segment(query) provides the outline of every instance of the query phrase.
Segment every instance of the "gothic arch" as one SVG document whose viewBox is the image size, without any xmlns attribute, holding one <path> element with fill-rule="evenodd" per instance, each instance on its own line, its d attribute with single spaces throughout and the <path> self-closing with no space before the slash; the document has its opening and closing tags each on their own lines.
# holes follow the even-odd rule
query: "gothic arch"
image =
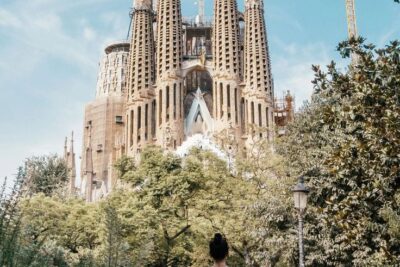
<svg viewBox="0 0 400 267">
<path fill-rule="evenodd" d="M 210 74 L 207 69 L 201 68 L 192 68 L 190 72 L 187 72 L 184 78 L 184 91 L 183 95 L 184 103 L 184 118 L 188 115 L 190 109 L 193 101 L 195 99 L 195 95 L 198 89 L 200 89 L 202 93 L 208 109 L 212 114 L 213 104 L 213 80 Z"/>
</svg>

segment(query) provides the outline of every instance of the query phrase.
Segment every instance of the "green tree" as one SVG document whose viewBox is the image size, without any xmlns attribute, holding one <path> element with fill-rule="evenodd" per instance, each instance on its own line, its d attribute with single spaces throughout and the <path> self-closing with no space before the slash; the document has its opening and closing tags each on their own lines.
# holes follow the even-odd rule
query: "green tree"
<svg viewBox="0 0 400 267">
<path fill-rule="evenodd" d="M 272 150 L 272 144 L 266 140 L 262 139 L 256 141 L 248 151 L 249 155 L 244 158 L 237 159 L 237 165 L 238 175 L 252 185 L 252 193 L 255 197 L 247 201 L 245 212 L 242 216 L 245 221 L 241 230 L 244 236 L 242 249 L 248 257 L 246 260 L 246 266 L 294 266 L 297 258 L 296 231 L 296 214 L 293 208 L 291 189 L 294 183 L 294 179 L 289 176 L 287 170 L 283 164 L 284 160 Z"/>
<path fill-rule="evenodd" d="M 36 156 L 26 159 L 18 174 L 18 179 L 24 180 L 24 186 L 25 190 L 29 195 L 33 195 L 39 193 L 43 193 L 47 196 L 51 196 L 55 192 L 60 189 L 66 186 L 66 184 L 68 181 L 68 169 L 64 160 L 55 155 L 50 155 L 46 156 Z"/>
<path fill-rule="evenodd" d="M 210 152 L 194 148 L 185 158 L 180 159 L 171 154 L 164 154 L 161 149 L 153 147 L 143 150 L 140 164 L 135 168 L 132 159 L 126 158 L 120 161 L 120 173 L 125 175 L 121 179 L 131 185 L 131 189 L 116 191 L 109 200 L 116 209 L 121 223 L 123 238 L 128 241 L 132 251 L 132 261 L 139 266 L 207 266 L 211 264 L 208 252 L 208 242 L 215 232 L 223 232 L 228 239 L 232 249 L 229 264 L 233 266 L 286 266 L 292 264 L 295 247 L 295 233 L 292 228 L 293 222 L 289 188 L 292 184 L 292 178 L 282 178 L 281 159 L 275 157 L 271 152 L 271 147 L 264 142 L 258 144 L 257 156 L 249 160 L 242 159 L 237 161 L 238 165 L 228 169 L 227 163 Z M 284 238 L 287 234 L 291 238 Z"/>
<path fill-rule="evenodd" d="M 145 150 L 141 156 L 141 164 L 135 169 L 125 173 L 123 180 L 131 184 L 133 188 L 132 192 L 128 192 L 129 200 L 121 199 L 121 193 L 117 191 L 113 201 L 122 201 L 118 205 L 125 218 L 126 225 L 132 225 L 133 230 L 135 236 L 131 240 L 131 245 L 136 246 L 134 256 L 135 261 L 143 266 L 167 266 L 188 265 L 188 260 L 187 249 L 190 245 L 186 237 L 191 226 L 188 221 L 187 212 L 188 201 L 191 200 L 198 189 L 198 177 L 193 175 L 189 177 L 182 175 L 181 159 L 171 155 L 164 155 L 161 149 L 152 147 Z"/>
<path fill-rule="evenodd" d="M 105 235 L 104 239 L 105 245 L 105 256 L 106 254 L 105 262 L 105 266 L 109 267 L 128 266 L 132 266 L 129 263 L 129 257 L 126 257 L 127 251 L 123 237 L 123 226 L 115 208 L 107 202 L 103 209 L 104 215 L 104 225 Z"/>
<path fill-rule="evenodd" d="M 5 266 L 98 266 L 99 261 L 95 259 L 100 251 L 100 239 L 99 234 L 100 230 L 99 221 L 100 217 L 98 205 L 87 204 L 81 200 L 75 199 L 61 199 L 57 197 L 48 197 L 41 193 L 31 197 L 20 200 L 18 204 L 19 218 L 18 238 L 16 244 L 13 248 L 12 264 L 9 263 Z"/>
<path fill-rule="evenodd" d="M 400 47 L 398 42 L 393 42 L 384 49 L 377 49 L 372 45 L 366 45 L 359 39 L 341 43 L 338 48 L 344 57 L 349 57 L 350 53 L 358 53 L 359 60 L 347 73 L 340 72 L 334 63 L 330 64 L 326 73 L 315 65 L 316 77 L 314 81 L 315 91 L 312 102 L 305 106 L 293 125 L 289 126 L 289 134 L 281 143 L 279 151 L 287 160 L 287 165 L 294 175 L 305 174 L 312 191 L 310 198 L 311 206 L 309 211 L 307 231 L 308 241 L 308 264 L 315 266 L 392 266 L 400 261 L 400 246 L 396 233 L 399 206 L 396 199 L 399 192 L 400 134 L 399 116 L 400 112 Z"/>
<path fill-rule="evenodd" d="M 12 189 L 8 195 L 6 192 L 7 179 L 6 177 L 4 183 L 0 189 L 0 266 L 11 266 L 15 265 L 15 257 L 17 253 L 18 247 L 18 243 L 20 235 L 21 221 L 21 214 L 20 210 L 18 206 L 21 196 L 21 192 L 22 180 L 16 180 Z"/>
</svg>

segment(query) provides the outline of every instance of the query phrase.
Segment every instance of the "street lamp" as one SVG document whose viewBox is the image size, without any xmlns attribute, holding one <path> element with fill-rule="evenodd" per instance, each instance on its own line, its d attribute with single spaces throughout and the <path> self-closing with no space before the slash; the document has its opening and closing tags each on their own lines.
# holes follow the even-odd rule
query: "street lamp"
<svg viewBox="0 0 400 267">
<path fill-rule="evenodd" d="M 307 205 L 307 196 L 309 192 L 308 188 L 304 185 L 304 178 L 305 177 L 301 176 L 298 183 L 292 191 L 294 195 L 294 200 L 295 208 L 299 210 L 298 220 L 299 222 L 299 230 L 298 228 L 299 236 L 299 267 L 304 267 L 304 255 L 303 234 L 303 214 L 305 209 Z"/>
</svg>

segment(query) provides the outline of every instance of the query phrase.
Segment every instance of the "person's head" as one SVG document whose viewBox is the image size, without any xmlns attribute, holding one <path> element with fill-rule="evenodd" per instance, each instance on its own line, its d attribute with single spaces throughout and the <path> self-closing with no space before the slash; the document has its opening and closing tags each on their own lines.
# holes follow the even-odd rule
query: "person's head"
<svg viewBox="0 0 400 267">
<path fill-rule="evenodd" d="M 220 262 L 227 258 L 229 252 L 229 248 L 228 244 L 226 240 L 220 233 L 216 233 L 213 239 L 209 242 L 210 255 L 214 260 L 216 262 Z"/>
</svg>

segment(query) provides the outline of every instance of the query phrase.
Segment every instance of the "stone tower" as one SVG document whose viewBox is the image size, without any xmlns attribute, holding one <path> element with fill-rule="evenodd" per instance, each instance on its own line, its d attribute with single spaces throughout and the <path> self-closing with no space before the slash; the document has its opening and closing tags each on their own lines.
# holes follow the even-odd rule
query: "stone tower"
<svg viewBox="0 0 400 267">
<path fill-rule="evenodd" d="M 182 54 L 182 26 L 181 5 L 180 0 L 158 0 L 157 17 L 157 69 L 157 93 L 156 91 L 158 105 L 157 109 L 158 113 L 158 125 L 157 144 L 166 149 L 176 149 L 183 141 L 183 78 L 181 74 L 183 52 Z"/>
<path fill-rule="evenodd" d="M 85 196 L 88 201 L 95 200 L 111 191 L 116 182 L 116 178 L 112 171 L 111 165 L 115 162 L 119 155 L 125 151 L 125 143 L 124 138 L 125 126 L 124 122 L 125 106 L 126 77 L 128 68 L 129 52 L 130 44 L 124 40 L 112 43 L 105 48 L 105 53 L 99 65 L 99 71 L 96 90 L 96 99 L 85 106 L 85 111 L 81 168 L 82 186 L 81 191 Z"/>
<path fill-rule="evenodd" d="M 240 114 L 241 112 L 239 103 L 241 92 L 239 87 L 241 75 L 241 69 L 239 39 L 239 25 L 237 5 L 236 0 L 214 0 L 214 14 L 212 42 L 213 56 L 213 69 L 214 73 L 213 77 L 213 115 L 215 122 L 215 130 L 218 132 L 232 126 L 238 138 L 241 134 L 240 122 L 241 118 Z"/>
<path fill-rule="evenodd" d="M 136 156 L 140 154 L 142 147 L 153 142 L 153 140 L 156 136 L 155 111 L 156 107 L 154 87 L 155 77 L 155 48 L 153 27 L 154 15 L 152 4 L 152 0 L 136 0 L 132 14 L 133 26 L 131 36 L 131 47 L 129 72 L 126 108 L 126 151 L 128 156 Z"/>
<path fill-rule="evenodd" d="M 260 137 L 272 139 L 273 113 L 273 89 L 271 69 L 264 16 L 263 0 L 245 0 L 245 30 L 244 53 L 244 79 L 245 87 L 243 91 L 245 113 L 245 132 L 250 136 L 255 135 L 255 128 L 266 129 L 258 133 Z"/>
</svg>

